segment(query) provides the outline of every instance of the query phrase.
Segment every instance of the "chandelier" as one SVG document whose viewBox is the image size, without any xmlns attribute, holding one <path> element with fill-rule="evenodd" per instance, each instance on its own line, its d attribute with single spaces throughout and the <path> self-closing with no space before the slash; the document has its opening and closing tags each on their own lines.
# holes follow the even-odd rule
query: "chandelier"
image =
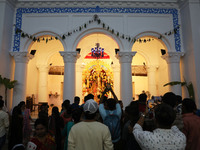
<svg viewBox="0 0 200 150">
<path fill-rule="evenodd" d="M 93 57 L 97 59 L 104 57 L 104 48 L 102 48 L 100 47 L 100 43 L 96 43 L 96 45 L 95 43 L 96 47 L 91 49 L 91 57 Z"/>
</svg>

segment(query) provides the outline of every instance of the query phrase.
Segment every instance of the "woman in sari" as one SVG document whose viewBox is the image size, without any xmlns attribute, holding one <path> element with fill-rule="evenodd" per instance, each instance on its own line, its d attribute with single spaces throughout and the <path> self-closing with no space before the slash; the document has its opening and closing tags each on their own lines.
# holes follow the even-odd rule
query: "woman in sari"
<svg viewBox="0 0 200 150">
<path fill-rule="evenodd" d="M 27 109 L 24 101 L 21 101 L 18 106 L 20 107 L 22 112 L 23 118 L 23 142 L 25 146 L 30 139 L 30 135 L 31 137 L 32 130 L 31 126 L 30 121 L 33 121 L 31 117 L 30 110 L 31 109 Z"/>
<path fill-rule="evenodd" d="M 48 135 L 47 129 L 47 125 L 45 120 L 41 119 L 37 119 L 35 122 L 35 126 L 34 124 L 35 130 L 35 136 L 29 141 L 27 146 L 27 150 L 55 150 L 56 148 L 56 144 L 54 139 L 49 133 Z"/>
<path fill-rule="evenodd" d="M 62 136 L 65 137 L 64 150 L 68 150 L 68 139 L 69 133 L 73 125 L 79 122 L 81 117 L 82 111 L 79 107 L 78 109 L 75 109 L 72 113 L 72 120 L 67 123 L 62 131 Z"/>
</svg>

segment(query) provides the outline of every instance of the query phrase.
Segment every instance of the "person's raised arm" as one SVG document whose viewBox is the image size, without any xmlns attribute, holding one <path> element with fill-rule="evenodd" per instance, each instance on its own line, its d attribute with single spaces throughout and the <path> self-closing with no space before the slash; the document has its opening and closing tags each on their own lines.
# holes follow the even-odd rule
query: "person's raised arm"
<svg viewBox="0 0 200 150">
<path fill-rule="evenodd" d="M 107 86 L 102 93 L 99 103 L 99 104 L 103 103 L 103 102 L 106 92 L 108 92 Z"/>
<path fill-rule="evenodd" d="M 110 90 L 116 102 L 117 103 L 118 103 L 118 99 L 112 88 L 110 86 Z"/>
</svg>

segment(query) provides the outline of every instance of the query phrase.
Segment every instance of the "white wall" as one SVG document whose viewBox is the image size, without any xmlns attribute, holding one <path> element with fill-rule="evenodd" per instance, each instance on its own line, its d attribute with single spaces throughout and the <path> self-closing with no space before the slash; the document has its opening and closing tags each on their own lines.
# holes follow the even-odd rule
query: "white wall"
<svg viewBox="0 0 200 150">
<path fill-rule="evenodd" d="M 195 96 L 196 102 L 198 107 L 200 107 L 200 77 L 199 79 L 200 74 L 200 70 L 199 66 L 200 62 L 199 56 L 200 58 L 200 50 L 199 52 L 200 44 L 199 40 L 200 34 L 200 25 L 199 27 L 200 22 L 199 15 L 196 14 L 200 14 L 200 6 L 199 2 L 191 2 L 191 0 L 188 4 L 188 2 L 183 5 L 180 10 L 181 14 L 181 22 L 183 33 L 183 42 L 185 50 L 185 55 L 182 60 L 182 64 L 183 76 L 187 82 L 192 82 L 194 87 L 195 92 Z M 184 97 L 188 97 L 188 94 L 185 88 L 185 93 Z"/>
<path fill-rule="evenodd" d="M 132 65 L 143 65 L 143 61 L 146 65 L 146 67 L 151 66 L 155 67 L 156 68 L 155 75 L 156 78 L 154 79 L 156 84 L 156 86 L 157 96 L 162 95 L 167 92 L 168 92 L 169 88 L 170 87 L 163 87 L 163 85 L 169 82 L 168 75 L 168 66 L 165 60 L 161 58 L 161 54 L 160 49 L 165 49 L 165 45 L 161 44 L 163 43 L 155 37 L 151 37 L 147 36 L 140 39 L 147 39 L 151 38 L 155 39 L 150 41 L 152 42 L 141 43 L 137 42 L 133 45 L 132 51 L 137 51 L 136 55 L 133 58 Z M 133 81 L 137 83 L 135 83 L 136 91 L 136 95 L 141 94 L 142 90 L 149 91 L 151 90 L 148 87 L 148 80 L 152 80 L 153 79 L 148 79 L 148 77 L 133 77 Z M 139 83 L 143 83 L 141 85 L 137 87 L 137 86 Z"/>
<path fill-rule="evenodd" d="M 148 31 L 153 31 L 158 33 L 162 33 L 167 31 L 173 28 L 172 23 L 172 19 L 171 15 L 156 15 L 136 14 L 138 15 L 132 14 L 109 14 L 103 15 L 99 14 L 99 16 L 105 23 L 109 25 L 116 30 L 128 35 L 136 35 L 141 32 Z M 57 31 L 58 34 L 62 34 L 72 30 L 74 28 L 78 27 L 88 20 L 94 16 L 90 14 L 69 14 L 65 15 L 61 14 L 24 14 L 23 17 L 23 23 L 22 28 L 24 31 L 28 31 L 33 34 L 34 33 L 42 30 Z M 115 57 L 115 53 L 114 49 L 119 48 L 116 42 L 111 38 L 105 35 L 101 34 L 92 34 L 88 35 L 79 41 L 77 47 L 81 49 L 81 57 L 77 60 L 77 64 L 81 65 L 82 62 L 84 62 L 84 56 L 90 52 L 91 47 L 94 47 L 96 42 L 100 43 L 102 47 L 104 47 L 106 52 L 111 56 L 111 60 L 119 66 L 119 61 Z M 160 53 L 160 49 L 167 46 L 161 44 L 154 44 L 160 42 L 156 40 L 150 43 L 140 44 L 134 44 L 132 51 L 137 51 L 141 53 L 146 56 L 147 61 L 147 65 L 153 65 L 159 67 L 159 63 L 165 61 L 160 58 L 161 54 Z M 143 78 L 137 77 L 135 86 L 137 87 L 136 94 L 140 94 L 142 90 L 148 90 L 148 80 L 141 80 Z M 162 84 L 167 83 L 167 73 L 163 80 L 157 84 L 158 90 L 158 94 L 163 94 L 167 90 L 163 90 Z M 80 73 L 76 78 L 78 82 L 76 82 L 76 95 L 80 96 L 81 86 L 82 86 L 80 78 Z M 157 76 L 159 80 L 164 77 L 160 75 L 163 70 L 159 71 Z M 67 43 L 67 50 L 71 51 L 72 49 L 68 46 L 72 46 L 73 43 Z M 169 37 L 170 42 L 173 48 L 174 42 L 173 38 Z M 142 81 L 145 81 L 145 87 L 140 87 L 142 86 L 138 84 Z M 131 51 L 128 49 L 123 49 L 122 47 L 121 51 L 122 50 Z M 117 95 L 119 95 L 119 90 L 117 90 Z M 81 33 L 75 33 L 75 36 Z M 71 39 L 75 38 L 72 36 Z M 20 45 L 23 47 L 23 44 Z M 160 68 L 162 69 L 162 65 Z M 40 24 L 40 26 L 37 25 Z M 166 63 L 165 66 L 166 69 Z"/>
<path fill-rule="evenodd" d="M 139 34 L 146 32 L 146 33 L 151 32 L 161 34 L 173 29 L 173 20 L 171 15 L 167 14 L 148 14 L 120 13 L 112 14 L 106 13 L 102 14 L 98 13 L 101 20 L 115 30 L 133 37 Z M 22 30 L 31 34 L 35 34 L 41 31 L 49 31 L 61 35 L 70 31 L 77 28 L 93 17 L 94 13 L 82 13 L 80 14 L 76 13 L 72 13 L 62 14 L 64 13 L 52 14 L 39 13 L 37 14 L 32 13 L 30 14 L 23 14 Z M 161 48 L 165 48 L 166 46 L 161 44 L 159 45 L 145 45 L 136 47 L 130 48 L 130 43 L 125 40 L 120 40 L 121 48 L 114 40 L 107 40 L 102 47 L 108 48 L 108 52 L 112 59 L 119 67 L 119 62 L 114 56 L 114 48 L 119 47 L 121 51 L 137 51 L 141 53 L 145 59 L 148 65 L 158 65 L 157 82 L 157 86 L 158 94 L 162 94 L 168 89 L 161 86 L 168 81 L 167 76 L 167 70 L 166 63 L 159 57 L 161 56 L 160 51 Z M 88 25 L 87 29 L 83 29 L 82 31 L 75 33 L 71 36 L 62 41 L 64 42 L 65 48 L 61 49 L 67 51 L 74 51 L 73 46 L 75 40 L 87 31 L 91 29 L 97 29 L 101 27 L 95 24 Z M 84 56 L 96 42 L 92 37 L 88 36 L 88 39 L 90 39 L 90 42 L 84 41 L 86 38 L 79 42 L 77 47 L 82 48 L 82 55 Z M 174 36 L 167 36 L 165 37 L 171 47 L 168 51 L 175 51 L 175 47 Z M 21 39 L 20 51 L 25 51 L 28 49 L 25 49 L 27 40 Z M 34 89 L 28 91 L 27 93 L 37 93 L 37 86 L 35 82 Z M 41 56 L 39 57 L 44 59 L 43 63 L 48 62 L 49 56 L 48 58 Z M 27 85 L 31 85 L 32 79 L 33 78 L 29 77 Z M 77 64 L 81 64 L 83 60 L 83 57 L 77 61 Z M 80 83 L 77 83 L 75 86 L 80 87 Z M 51 51 L 54 50 L 50 47 Z M 28 74 L 33 74 L 32 72 Z M 60 49 L 57 51 L 61 51 Z M 37 74 L 37 72 L 33 72 Z M 165 75 L 163 78 L 163 74 Z"/>
<path fill-rule="evenodd" d="M 12 41 L 13 22 L 14 14 L 14 7 L 8 2 L 10 1 L 0 1 L 0 61 L 1 59 L 0 68 L 0 75 L 1 75 L 12 80 L 14 79 L 13 74 L 14 76 L 13 69 L 13 61 L 9 54 L 9 52 L 12 48 L 11 49 Z M 8 107 L 10 110 L 11 106 L 12 90 L 8 90 Z M 4 88 L 1 84 L 0 86 L 0 95 L 2 95 L 5 100 L 4 92 Z"/>
</svg>

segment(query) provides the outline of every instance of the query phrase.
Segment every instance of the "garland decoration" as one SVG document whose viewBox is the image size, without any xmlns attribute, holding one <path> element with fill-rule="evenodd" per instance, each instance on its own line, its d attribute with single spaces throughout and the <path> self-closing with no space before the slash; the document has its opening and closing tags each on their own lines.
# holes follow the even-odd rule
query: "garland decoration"
<svg viewBox="0 0 200 150">
<path fill-rule="evenodd" d="M 102 26 L 102 28 L 106 30 L 120 38 L 123 39 L 127 40 L 127 41 L 135 43 L 136 42 L 142 43 L 146 43 L 151 41 L 155 39 L 154 38 L 150 38 L 144 39 L 146 38 L 140 39 L 142 38 L 131 37 L 130 35 L 126 35 L 123 33 L 119 33 L 121 32 L 117 31 L 102 21 L 97 14 L 95 14 L 92 19 L 88 21 L 76 28 L 72 30 L 61 35 L 60 36 L 63 40 L 78 32 L 79 32 L 85 29 L 91 24 L 96 22 L 97 24 Z M 23 38 L 27 38 L 26 37 L 30 39 L 35 42 L 46 41 L 46 43 L 53 40 L 57 40 L 60 38 L 52 36 L 50 37 L 45 37 L 37 38 L 34 36 L 16 27 L 16 25 L 14 25 L 15 27 L 15 33 L 17 34 L 21 34 L 22 39 Z M 180 25 L 179 25 L 173 29 L 169 31 L 164 33 L 165 34 L 160 34 L 157 38 L 161 40 L 163 36 L 169 36 L 175 34 L 179 31 L 180 27 Z"/>
</svg>

